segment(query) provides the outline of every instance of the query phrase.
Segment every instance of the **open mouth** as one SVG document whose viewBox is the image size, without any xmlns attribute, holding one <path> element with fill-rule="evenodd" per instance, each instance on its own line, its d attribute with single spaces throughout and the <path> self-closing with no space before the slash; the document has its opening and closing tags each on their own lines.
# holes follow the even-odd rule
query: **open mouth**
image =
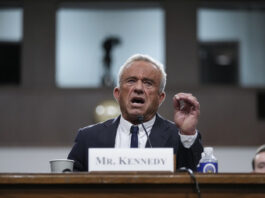
<svg viewBox="0 0 265 198">
<path fill-rule="evenodd" d="M 142 98 L 138 98 L 136 97 L 132 99 L 131 102 L 131 103 L 136 104 L 144 104 L 145 100 Z"/>
</svg>

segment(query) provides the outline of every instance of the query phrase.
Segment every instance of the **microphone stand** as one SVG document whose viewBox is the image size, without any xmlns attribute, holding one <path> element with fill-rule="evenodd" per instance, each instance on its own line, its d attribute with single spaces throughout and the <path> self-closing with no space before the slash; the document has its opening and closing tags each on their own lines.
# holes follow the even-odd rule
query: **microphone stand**
<svg viewBox="0 0 265 198">
<path fill-rule="evenodd" d="M 141 115 L 137 117 L 137 118 L 139 122 L 142 126 L 144 130 L 147 137 L 148 145 L 149 143 L 150 148 L 152 148 L 152 145 L 148 134 L 146 128 L 145 128 L 143 123 L 144 117 Z"/>
</svg>

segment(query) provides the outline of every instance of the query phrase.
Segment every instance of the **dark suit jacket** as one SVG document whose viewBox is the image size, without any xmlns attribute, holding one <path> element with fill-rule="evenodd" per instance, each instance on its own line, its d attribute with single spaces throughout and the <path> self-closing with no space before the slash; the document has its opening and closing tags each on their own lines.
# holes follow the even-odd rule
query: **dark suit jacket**
<svg viewBox="0 0 265 198">
<path fill-rule="evenodd" d="M 74 166 L 74 171 L 88 171 L 88 148 L 114 148 L 117 129 L 120 121 L 120 116 L 115 119 L 112 119 L 105 122 L 93 125 L 80 129 L 76 138 L 75 143 L 71 151 L 68 156 L 68 159 L 71 159 L 75 161 Z M 174 152 L 176 155 L 177 168 L 184 167 L 196 170 L 196 166 L 201 158 L 201 153 L 203 149 L 201 142 L 201 138 L 200 133 L 191 148 L 187 149 L 183 146 L 180 140 L 180 136 L 178 134 L 178 129 L 175 124 L 170 121 L 164 119 L 157 114 L 157 117 L 151 131 L 150 136 L 150 140 L 153 147 L 165 147 L 174 148 Z M 148 141 L 145 147 L 149 147 Z"/>
</svg>

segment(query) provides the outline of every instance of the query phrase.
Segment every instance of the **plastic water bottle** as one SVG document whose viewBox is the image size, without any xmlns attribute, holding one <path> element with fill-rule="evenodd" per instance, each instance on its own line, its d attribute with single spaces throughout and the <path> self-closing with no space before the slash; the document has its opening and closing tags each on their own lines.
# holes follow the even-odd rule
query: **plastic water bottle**
<svg viewBox="0 0 265 198">
<path fill-rule="evenodd" d="M 218 161 L 214 155 L 213 154 L 213 147 L 206 147 L 205 146 L 204 151 L 201 155 L 202 156 L 198 166 L 197 165 L 197 170 L 198 172 L 207 173 L 218 173 Z"/>
</svg>

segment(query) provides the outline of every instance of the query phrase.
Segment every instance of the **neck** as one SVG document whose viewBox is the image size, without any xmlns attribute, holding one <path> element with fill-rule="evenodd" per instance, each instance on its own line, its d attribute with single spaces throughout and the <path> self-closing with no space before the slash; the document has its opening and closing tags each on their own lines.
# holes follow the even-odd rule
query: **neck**
<svg viewBox="0 0 265 198">
<path fill-rule="evenodd" d="M 141 116 L 137 115 L 139 116 L 128 117 L 130 118 L 126 117 L 125 117 L 122 115 L 123 118 L 129 122 L 134 125 L 138 125 L 142 123 L 147 122 L 151 120 L 155 117 L 155 115 L 150 118 L 146 119 L 144 118 L 146 117 Z"/>
</svg>

